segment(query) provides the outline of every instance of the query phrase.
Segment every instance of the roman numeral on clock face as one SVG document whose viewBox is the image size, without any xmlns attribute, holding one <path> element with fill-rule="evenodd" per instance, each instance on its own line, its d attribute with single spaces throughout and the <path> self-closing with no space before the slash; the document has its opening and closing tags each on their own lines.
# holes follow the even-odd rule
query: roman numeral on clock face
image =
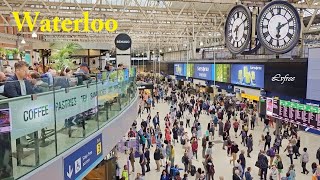
<svg viewBox="0 0 320 180">
<path fill-rule="evenodd" d="M 268 37 L 269 36 L 269 32 L 268 31 L 264 33 L 263 34 L 264 37 Z"/>
</svg>

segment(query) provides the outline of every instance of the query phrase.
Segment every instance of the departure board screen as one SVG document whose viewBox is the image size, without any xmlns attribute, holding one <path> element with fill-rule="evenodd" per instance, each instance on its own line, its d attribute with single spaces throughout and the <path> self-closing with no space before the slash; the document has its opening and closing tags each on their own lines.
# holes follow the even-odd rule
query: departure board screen
<svg viewBox="0 0 320 180">
<path fill-rule="evenodd" d="M 307 105 L 289 101 L 274 99 L 269 103 L 273 102 L 272 103 L 272 116 L 280 119 L 286 121 L 298 124 L 312 128 L 319 129 L 320 129 L 320 108 L 316 106 Z M 270 105 L 267 110 L 271 110 Z"/>
</svg>

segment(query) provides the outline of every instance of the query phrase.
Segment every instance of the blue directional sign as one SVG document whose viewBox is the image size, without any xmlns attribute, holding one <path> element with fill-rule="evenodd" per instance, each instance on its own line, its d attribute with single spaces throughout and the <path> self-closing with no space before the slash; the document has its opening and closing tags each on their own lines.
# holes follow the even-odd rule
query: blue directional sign
<svg viewBox="0 0 320 180">
<path fill-rule="evenodd" d="M 102 145 L 102 134 L 101 134 L 96 137 L 80 148 L 68 156 L 64 158 L 64 179 L 67 180 L 74 180 L 81 179 L 91 170 L 103 160 Z"/>
</svg>

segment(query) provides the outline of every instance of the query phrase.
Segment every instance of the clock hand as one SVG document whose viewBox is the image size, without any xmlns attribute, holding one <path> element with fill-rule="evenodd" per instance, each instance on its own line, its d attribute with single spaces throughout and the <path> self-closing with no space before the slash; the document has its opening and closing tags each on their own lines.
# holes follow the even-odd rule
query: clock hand
<svg viewBox="0 0 320 180">
<path fill-rule="evenodd" d="M 280 29 L 289 23 L 287 22 L 288 23 L 281 24 L 279 28 Z"/>
<path fill-rule="evenodd" d="M 279 22 L 277 27 L 276 28 L 277 32 L 276 36 L 279 40 L 280 36 L 281 23 Z"/>
</svg>

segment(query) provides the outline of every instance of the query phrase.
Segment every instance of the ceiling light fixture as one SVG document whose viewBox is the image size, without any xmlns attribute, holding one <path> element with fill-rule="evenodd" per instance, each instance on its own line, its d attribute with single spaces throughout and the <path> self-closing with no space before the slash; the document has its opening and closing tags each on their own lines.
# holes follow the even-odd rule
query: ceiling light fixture
<svg viewBox="0 0 320 180">
<path fill-rule="evenodd" d="M 37 38 L 37 33 L 35 32 L 32 33 L 32 38 Z"/>
<path fill-rule="evenodd" d="M 22 37 L 21 44 L 26 44 L 26 42 L 24 38 L 23 39 Z"/>
</svg>

